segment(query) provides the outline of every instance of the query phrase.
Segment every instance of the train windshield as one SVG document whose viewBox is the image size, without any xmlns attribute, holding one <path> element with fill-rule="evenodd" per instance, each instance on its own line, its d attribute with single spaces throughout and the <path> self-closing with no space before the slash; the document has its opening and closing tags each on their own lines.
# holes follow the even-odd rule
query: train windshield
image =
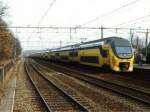
<svg viewBox="0 0 150 112">
<path fill-rule="evenodd" d="M 116 46 L 116 50 L 117 54 L 128 53 L 126 54 L 131 54 L 132 52 L 131 51 L 131 47 L 120 47 Z"/>
<path fill-rule="evenodd" d="M 132 48 L 130 42 L 128 40 L 119 38 L 120 39 L 115 39 L 114 44 L 115 51 L 117 56 L 121 58 L 130 58 L 132 55 Z"/>
</svg>

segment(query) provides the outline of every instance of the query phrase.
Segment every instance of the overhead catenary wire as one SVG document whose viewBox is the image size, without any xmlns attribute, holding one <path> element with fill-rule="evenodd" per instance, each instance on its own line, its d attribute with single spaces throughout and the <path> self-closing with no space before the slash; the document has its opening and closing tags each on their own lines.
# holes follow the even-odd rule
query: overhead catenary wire
<svg viewBox="0 0 150 112">
<path fill-rule="evenodd" d="M 130 24 L 124 25 L 126 26 L 130 26 L 135 25 L 140 23 L 144 24 L 143 23 L 150 21 L 150 18 L 148 19 L 136 22 Z"/>
<path fill-rule="evenodd" d="M 38 23 L 38 27 L 39 26 L 47 15 L 50 10 L 56 1 L 57 0 L 53 0 L 50 4 L 48 8 L 41 18 Z"/>
<path fill-rule="evenodd" d="M 110 27 L 112 27 L 125 26 L 127 25 L 125 24 L 129 24 L 133 22 L 145 19 L 149 17 L 150 17 L 150 13 L 149 15 L 140 17 L 135 19 L 124 22 L 113 26 Z"/>
<path fill-rule="evenodd" d="M 96 18 L 93 19 L 81 24 L 77 26 L 76 27 L 76 28 L 81 27 L 85 25 L 89 24 L 99 19 L 100 18 L 107 16 L 116 12 L 122 9 L 132 5 L 142 0 L 135 0 L 131 2 L 121 6 L 121 7 L 115 9 L 106 13 L 96 17 Z"/>
<path fill-rule="evenodd" d="M 52 3 L 51 1 L 47 9 L 40 19 L 37 25 L 38 27 L 38 31 L 40 27 L 39 27 L 42 22 L 47 15 L 50 10 L 56 1 L 57 0 L 53 0 Z M 32 34 L 28 37 L 30 37 L 34 34 Z M 39 37 L 40 39 L 42 38 L 40 37 Z M 34 32 L 35 32 L 35 31 L 34 30 Z M 40 33 L 40 32 L 39 31 L 39 33 Z"/>
</svg>

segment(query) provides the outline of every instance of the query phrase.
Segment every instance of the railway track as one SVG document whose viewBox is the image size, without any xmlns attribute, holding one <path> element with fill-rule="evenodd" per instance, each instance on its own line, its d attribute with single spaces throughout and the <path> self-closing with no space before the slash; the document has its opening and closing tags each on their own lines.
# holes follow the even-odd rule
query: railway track
<svg viewBox="0 0 150 112">
<path fill-rule="evenodd" d="M 94 84 L 96 86 L 105 88 L 117 93 L 118 93 L 124 96 L 129 97 L 145 104 L 146 104 L 150 105 L 150 92 L 148 91 L 138 89 L 138 88 L 126 86 L 116 83 L 115 83 L 101 79 L 93 76 L 86 73 L 82 73 L 79 71 L 74 70 L 69 68 L 66 68 L 66 67 L 54 64 L 49 64 L 50 67 L 55 70 L 66 74 L 73 77 L 77 78 L 83 81 L 87 82 L 91 84 Z"/>
<path fill-rule="evenodd" d="M 101 68 L 91 67 L 78 64 L 68 63 L 67 64 L 63 63 L 59 62 L 61 63 L 55 62 L 57 63 L 51 62 L 57 65 L 58 63 L 58 65 L 65 66 L 67 68 L 73 69 L 81 73 L 87 74 L 91 74 L 93 76 L 100 78 L 104 80 L 110 81 L 114 83 L 114 82 L 119 84 L 124 85 L 131 87 L 133 87 L 137 89 L 139 89 L 143 91 L 149 91 L 150 93 L 150 85 L 149 81 L 150 79 L 150 75 L 147 73 L 149 73 L 148 71 L 145 75 L 145 71 L 141 73 L 142 72 L 135 73 L 137 72 L 122 73 L 124 72 L 119 73 L 121 72 L 115 72 L 111 71 L 106 68 L 104 70 Z M 36 60 L 41 63 L 49 65 L 48 61 L 42 60 Z"/>
<path fill-rule="evenodd" d="M 149 82 L 150 81 L 150 77 L 149 72 L 148 70 L 144 70 L 143 72 L 143 70 L 139 70 L 135 69 L 134 70 L 133 72 L 123 73 L 125 72 L 115 72 L 111 70 L 108 68 L 101 68 L 89 66 L 79 64 L 71 63 L 54 62 L 53 62 L 51 63 L 57 64 L 59 65 L 68 67 L 74 69 L 81 71 L 84 71 L 85 73 L 89 73 L 93 75 L 104 74 L 111 74 L 116 76 L 114 77 L 119 76 L 124 76 L 124 77 L 129 79 L 130 80 L 136 79 L 137 80 L 141 80 L 145 82 Z M 49 60 L 35 59 L 38 61 L 42 61 L 46 62 Z"/>
<path fill-rule="evenodd" d="M 35 88 L 34 88 L 25 71 L 23 62 L 20 62 L 15 71 L 17 72 L 16 76 L 17 78 L 17 82 L 16 87 L 15 100 L 13 108 L 13 112 L 26 112 L 24 111 L 33 112 L 31 111 L 38 112 L 46 112 L 46 108 L 45 107 L 41 101 L 39 97 L 39 96 L 35 90 Z"/>
<path fill-rule="evenodd" d="M 87 112 L 91 110 L 87 107 L 78 102 L 71 96 L 61 88 L 60 88 L 55 84 L 49 80 L 41 74 L 34 69 L 32 64 L 28 61 L 25 65 L 26 70 L 33 84 L 41 98 L 47 109 L 47 111 L 51 112 L 55 111 L 59 112 L 58 111 L 64 112 L 69 111 L 77 112 L 75 111 L 83 112 Z"/>
</svg>

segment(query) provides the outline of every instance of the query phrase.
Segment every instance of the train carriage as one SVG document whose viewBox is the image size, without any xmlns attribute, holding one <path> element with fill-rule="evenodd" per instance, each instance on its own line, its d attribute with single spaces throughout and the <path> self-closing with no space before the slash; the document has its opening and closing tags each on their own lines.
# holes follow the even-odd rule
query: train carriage
<svg viewBox="0 0 150 112">
<path fill-rule="evenodd" d="M 78 62 L 76 63 L 92 66 L 100 67 L 107 66 L 111 68 L 112 70 L 120 72 L 121 71 L 125 72 L 129 72 L 133 71 L 133 66 L 134 56 L 132 51 L 132 47 L 129 41 L 123 38 L 115 37 L 107 37 L 109 38 L 100 39 L 96 40 L 73 45 L 61 47 L 61 48 L 54 49 L 49 52 L 47 57 L 45 58 L 49 57 L 51 61 L 52 60 L 62 61 L 69 62 Z"/>
<path fill-rule="evenodd" d="M 80 44 L 80 48 L 78 50 L 79 56 L 79 60 L 78 60 L 80 64 L 83 64 L 93 66 L 101 67 L 103 64 L 103 60 L 101 55 L 99 49 L 100 44 L 99 41 L 94 41 L 92 42 L 88 42 L 81 45 Z"/>
</svg>

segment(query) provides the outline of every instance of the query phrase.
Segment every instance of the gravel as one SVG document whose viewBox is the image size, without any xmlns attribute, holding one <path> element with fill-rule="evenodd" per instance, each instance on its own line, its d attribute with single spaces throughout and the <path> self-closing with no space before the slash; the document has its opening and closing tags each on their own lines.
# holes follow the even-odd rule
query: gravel
<svg viewBox="0 0 150 112">
<path fill-rule="evenodd" d="M 78 92 L 84 96 L 89 100 L 90 100 L 96 104 L 95 108 L 99 111 L 110 111 L 114 112 L 119 111 L 138 111 L 142 112 L 149 111 L 150 109 L 148 106 L 144 105 L 143 104 L 130 99 L 122 96 L 118 94 L 112 92 L 108 90 L 102 88 L 96 87 L 87 83 L 83 81 L 81 81 L 77 79 L 66 75 L 61 73 L 56 73 L 52 70 L 50 70 L 49 73 L 49 75 L 54 77 L 55 79 L 59 80 L 64 83 L 68 85 L 68 87 L 71 87 Z"/>
<path fill-rule="evenodd" d="M 17 77 L 16 92 L 15 99 L 14 108 L 13 112 L 44 112 L 44 109 L 42 107 L 40 108 L 41 105 L 39 100 L 38 99 L 37 95 L 32 86 L 28 78 L 26 73 L 25 72 L 23 64 L 24 64 L 23 61 L 20 64 L 19 69 L 18 67 Z"/>
</svg>

